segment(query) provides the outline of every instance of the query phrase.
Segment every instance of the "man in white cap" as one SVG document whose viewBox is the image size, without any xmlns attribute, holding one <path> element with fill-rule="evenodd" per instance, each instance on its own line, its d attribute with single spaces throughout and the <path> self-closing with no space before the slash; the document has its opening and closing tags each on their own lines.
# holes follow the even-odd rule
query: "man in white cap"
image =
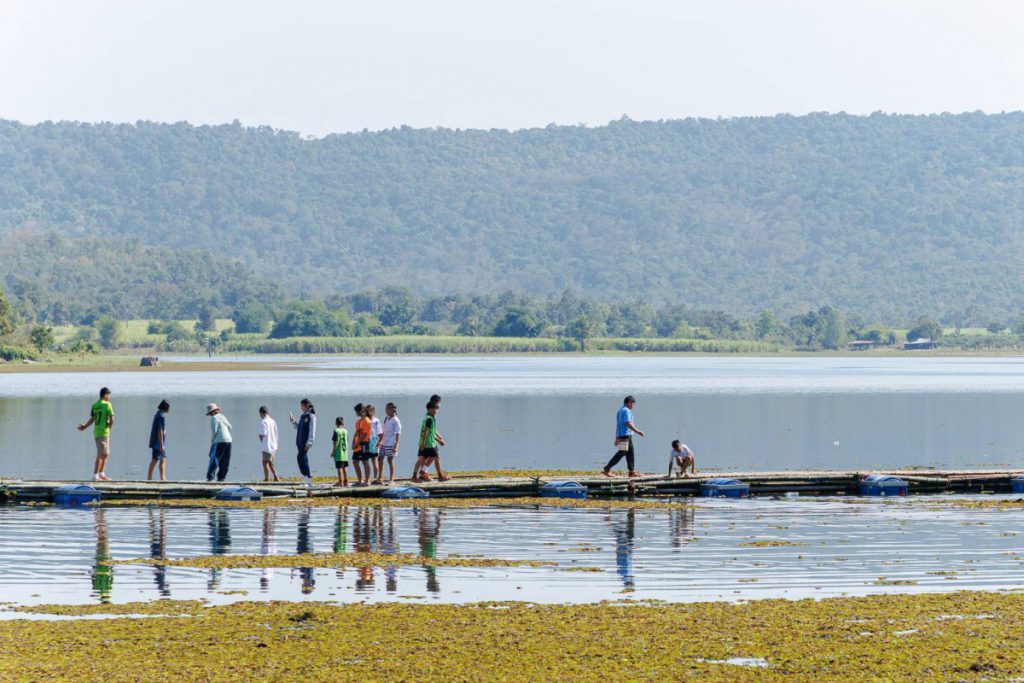
<svg viewBox="0 0 1024 683">
<path fill-rule="evenodd" d="M 206 405 L 206 415 L 211 418 L 211 445 L 207 475 L 207 481 L 212 483 L 215 473 L 218 482 L 222 482 L 226 477 L 230 462 L 232 444 L 231 425 L 218 406 L 214 402 Z"/>
</svg>

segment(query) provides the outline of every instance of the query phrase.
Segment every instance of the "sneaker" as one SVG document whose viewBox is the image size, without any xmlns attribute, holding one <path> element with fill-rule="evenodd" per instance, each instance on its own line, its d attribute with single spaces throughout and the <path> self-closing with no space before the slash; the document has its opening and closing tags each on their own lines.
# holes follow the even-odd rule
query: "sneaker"
<svg viewBox="0 0 1024 683">
<path fill-rule="evenodd" d="M 310 477 L 302 477 L 302 484 L 308 488 L 312 487 L 312 481 Z"/>
<path fill-rule="evenodd" d="M 94 474 L 93 480 L 96 481 L 102 481 L 102 480 L 99 474 Z"/>
<path fill-rule="evenodd" d="M 103 473 L 102 472 L 97 475 L 100 481 L 108 481 L 109 477 Z"/>
</svg>

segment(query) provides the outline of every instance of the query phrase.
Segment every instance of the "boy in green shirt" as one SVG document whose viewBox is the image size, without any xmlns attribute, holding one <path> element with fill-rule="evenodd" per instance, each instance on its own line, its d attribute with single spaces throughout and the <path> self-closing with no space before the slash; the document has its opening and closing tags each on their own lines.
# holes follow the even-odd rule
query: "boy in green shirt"
<svg viewBox="0 0 1024 683">
<path fill-rule="evenodd" d="M 438 447 L 446 445 L 442 436 L 436 432 L 436 415 L 440 405 L 434 401 L 429 401 L 426 407 L 427 413 L 422 422 L 418 446 L 419 450 L 412 478 L 412 482 L 429 481 L 422 476 L 422 470 L 429 468 L 432 463 L 437 465 L 439 481 L 446 481 L 451 478 L 441 473 Z"/>
<path fill-rule="evenodd" d="M 338 475 L 337 486 L 348 487 L 347 474 L 347 468 L 349 460 L 348 433 L 344 426 L 344 419 L 340 416 L 336 418 L 336 426 L 332 438 L 332 455 Z"/>
<path fill-rule="evenodd" d="M 111 429 L 114 423 L 114 410 L 109 400 L 111 393 L 110 388 L 104 387 L 99 392 L 100 400 L 94 403 L 91 408 L 90 418 L 87 422 L 78 425 L 78 430 L 83 431 L 92 425 L 96 451 L 96 458 L 94 468 L 94 481 L 105 481 L 109 479 L 105 472 L 105 465 L 110 453 L 110 437 Z"/>
</svg>

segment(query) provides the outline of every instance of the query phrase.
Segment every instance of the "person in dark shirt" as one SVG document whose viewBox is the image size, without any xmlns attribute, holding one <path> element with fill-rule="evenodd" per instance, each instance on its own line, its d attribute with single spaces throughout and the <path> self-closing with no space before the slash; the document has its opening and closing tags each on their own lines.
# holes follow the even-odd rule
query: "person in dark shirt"
<svg viewBox="0 0 1024 683">
<path fill-rule="evenodd" d="M 152 423 L 149 444 L 152 453 L 152 457 L 148 472 L 147 479 L 152 480 L 155 467 L 159 464 L 159 471 L 160 481 L 166 481 L 166 438 L 165 415 L 171 409 L 168 401 L 162 400 L 159 404 Z"/>
</svg>

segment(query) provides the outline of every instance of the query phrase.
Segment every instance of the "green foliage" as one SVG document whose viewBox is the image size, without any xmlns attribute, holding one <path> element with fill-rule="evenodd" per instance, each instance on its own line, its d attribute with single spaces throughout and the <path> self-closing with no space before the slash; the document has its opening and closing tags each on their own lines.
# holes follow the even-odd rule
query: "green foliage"
<svg viewBox="0 0 1024 683">
<path fill-rule="evenodd" d="M 2 287 L 0 287 L 0 337 L 6 336 L 12 333 L 16 327 L 16 323 L 13 311 Z"/>
<path fill-rule="evenodd" d="M 580 345 L 581 352 L 586 350 L 586 340 L 593 335 L 595 326 L 592 319 L 588 316 L 584 315 L 580 315 L 573 320 L 566 328 L 566 335 L 578 341 Z"/>
<path fill-rule="evenodd" d="M 501 337 L 534 337 L 539 336 L 546 326 L 544 322 L 538 319 L 536 311 L 523 306 L 513 306 L 508 308 L 501 320 L 497 323 L 494 329 L 494 336 Z"/>
<path fill-rule="evenodd" d="M 943 327 L 935 320 L 927 316 L 921 316 L 917 321 L 915 326 L 907 332 L 906 337 L 908 341 L 914 341 L 918 339 L 930 339 L 933 341 L 937 341 L 941 339 L 943 335 Z"/>
<path fill-rule="evenodd" d="M 32 326 L 29 333 L 29 340 L 33 347 L 40 351 L 44 351 L 50 349 L 55 343 L 52 327 L 41 324 L 37 324 Z"/>
<path fill-rule="evenodd" d="M 277 339 L 292 337 L 329 337 L 342 336 L 350 333 L 350 326 L 346 317 L 342 312 L 330 311 L 321 303 L 314 302 L 310 303 L 293 303 L 274 325 L 270 333 L 270 338 Z"/>
<path fill-rule="evenodd" d="M 956 325 L 970 308 L 979 323 L 1009 318 L 1024 295 L 1024 280 L 1005 276 L 1024 270 L 1024 250 L 1014 248 L 1024 217 L 1024 144 L 1024 113 L 930 116 L 820 114 L 719 120 L 617 121 L 602 127 L 560 126 L 512 132 L 397 129 L 308 140 L 295 133 L 237 126 L 0 123 L 0 232 L 22 235 L 0 248 L 0 270 L 21 311 L 44 322 L 81 322 L 85 315 L 194 319 L 203 302 L 224 313 L 242 301 L 273 301 L 264 282 L 281 282 L 284 292 L 313 296 L 400 284 L 418 294 L 491 293 L 510 287 L 552 298 L 570 289 L 611 304 L 684 304 L 748 317 L 767 307 L 783 320 L 823 303 L 893 325 L 923 310 Z M 671 335 L 683 319 L 642 327 L 638 318 L 619 308 L 599 333 Z M 456 326 L 475 316 L 487 331 L 496 325 L 465 301 L 436 304 L 422 315 Z M 408 302 L 397 300 L 362 310 L 391 328 L 409 325 Z M 581 313 L 570 296 L 552 325 L 564 325 Z M 721 336 L 714 327 L 689 319 L 687 325 Z M 31 234 L 26 228 L 59 231 L 64 237 Z M 243 264 L 259 264 L 258 277 Z M 236 255 L 240 262 L 208 254 Z"/>
<path fill-rule="evenodd" d="M 7 361 L 14 361 L 35 359 L 36 355 L 33 349 L 18 345 L 0 344 L 0 359 Z"/>
<path fill-rule="evenodd" d="M 211 332 L 216 331 L 216 319 L 212 307 L 208 304 L 202 304 L 199 308 L 197 320 L 194 327 L 196 331 L 205 332 Z"/>
<path fill-rule="evenodd" d="M 265 283 L 243 264 L 235 260 L 214 257 L 204 251 L 194 250 L 195 243 L 177 249 L 145 245 L 134 237 L 63 236 L 56 233 L 16 230 L 0 238 L 0 270 L 19 292 L 18 304 L 27 318 L 50 324 L 90 323 L 103 315 L 119 318 L 188 319 L 234 307 L 244 300 L 279 297 L 276 286 Z M 0 235 L 7 228 L 0 222 Z"/>
<path fill-rule="evenodd" d="M 117 320 L 109 316 L 105 316 L 96 321 L 96 328 L 101 346 L 105 349 L 114 349 L 119 346 L 123 333 L 123 325 Z"/>
<path fill-rule="evenodd" d="M 248 302 L 235 309 L 232 316 L 236 332 L 240 334 L 255 333 L 265 333 L 270 329 L 271 315 L 268 307 L 257 302 Z"/>
</svg>

